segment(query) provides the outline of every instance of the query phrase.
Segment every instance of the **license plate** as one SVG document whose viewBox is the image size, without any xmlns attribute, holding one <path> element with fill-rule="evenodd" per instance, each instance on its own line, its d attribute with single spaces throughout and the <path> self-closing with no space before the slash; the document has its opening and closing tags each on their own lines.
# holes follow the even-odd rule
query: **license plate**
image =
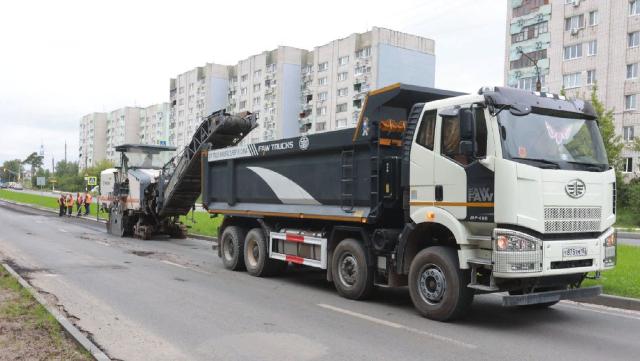
<svg viewBox="0 0 640 361">
<path fill-rule="evenodd" d="M 563 257 L 582 257 L 587 256 L 587 248 L 585 247 L 566 247 L 564 248 L 563 249 Z"/>
</svg>

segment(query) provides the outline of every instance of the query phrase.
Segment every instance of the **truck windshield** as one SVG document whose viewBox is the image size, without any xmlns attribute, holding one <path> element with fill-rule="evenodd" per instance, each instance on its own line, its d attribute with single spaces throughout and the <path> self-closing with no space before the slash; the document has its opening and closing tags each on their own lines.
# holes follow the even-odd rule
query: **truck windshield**
<svg viewBox="0 0 640 361">
<path fill-rule="evenodd" d="M 160 169 L 170 160 L 173 155 L 173 151 L 153 151 L 137 149 L 131 149 L 123 153 L 127 158 L 127 166 L 130 168 L 141 168 Z"/>
<path fill-rule="evenodd" d="M 563 117 L 533 113 L 522 116 L 513 115 L 508 110 L 499 114 L 503 153 L 504 158 L 542 168 L 548 168 L 595 171 L 604 171 L 608 169 L 608 163 L 602 139 L 596 121 L 587 119 Z"/>
</svg>

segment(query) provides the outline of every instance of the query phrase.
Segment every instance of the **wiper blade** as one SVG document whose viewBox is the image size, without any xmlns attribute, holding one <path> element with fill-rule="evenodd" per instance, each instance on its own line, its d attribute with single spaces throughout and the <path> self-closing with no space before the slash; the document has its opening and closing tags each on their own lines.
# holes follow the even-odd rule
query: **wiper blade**
<svg viewBox="0 0 640 361">
<path fill-rule="evenodd" d="M 607 166 L 604 164 L 593 163 L 574 161 L 567 161 L 567 163 L 589 167 L 592 169 L 596 169 L 599 170 L 597 171 L 606 170 Z"/>
<path fill-rule="evenodd" d="M 541 163 L 548 165 L 554 166 L 556 168 L 560 168 L 560 165 L 556 162 L 551 161 L 544 159 L 529 158 L 517 157 L 511 157 L 512 160 L 520 160 L 536 162 Z"/>
</svg>

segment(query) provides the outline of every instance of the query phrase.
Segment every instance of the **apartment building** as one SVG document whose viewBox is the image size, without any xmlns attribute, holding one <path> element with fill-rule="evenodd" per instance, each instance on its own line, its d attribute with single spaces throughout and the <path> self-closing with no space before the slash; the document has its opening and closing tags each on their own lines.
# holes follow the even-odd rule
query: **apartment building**
<svg viewBox="0 0 640 361">
<path fill-rule="evenodd" d="M 226 107 L 228 102 L 229 72 L 229 66 L 208 63 L 204 66 L 195 68 L 180 74 L 170 80 L 170 103 L 169 126 L 169 144 L 176 146 L 180 149 L 189 143 L 193 134 L 201 122 L 203 118 L 215 111 Z"/>
<path fill-rule="evenodd" d="M 144 109 L 139 107 L 124 107 L 112 111 L 108 113 L 106 131 L 106 158 L 116 164 L 119 162 L 119 155 L 115 150 L 116 146 L 129 143 L 138 144 L 140 137 L 140 117 Z"/>
<path fill-rule="evenodd" d="M 171 127 L 170 142 L 180 148 L 187 144 L 203 117 L 218 109 L 226 108 L 231 113 L 250 111 L 258 114 L 258 126 L 245 138 L 244 142 L 253 142 L 297 136 L 300 132 L 313 133 L 354 126 L 367 91 L 398 82 L 433 87 L 435 75 L 434 40 L 377 27 L 370 31 L 349 36 L 309 50 L 285 46 L 248 57 L 231 66 L 215 64 L 209 64 L 179 75 L 170 81 Z"/>
<path fill-rule="evenodd" d="M 599 98 L 604 101 L 607 108 L 614 109 L 616 130 L 626 144 L 630 145 L 640 128 L 640 115 L 637 104 L 640 96 L 640 82 L 638 78 L 638 69 L 640 61 L 640 0 L 603 1 L 599 0 L 509 0 L 508 5 L 505 74 L 506 85 L 526 89 L 535 89 L 536 77 L 535 60 L 540 70 L 543 90 L 558 93 L 563 90 L 570 97 L 588 98 L 593 86 L 597 85 Z M 640 155 L 627 146 L 623 152 L 624 162 L 623 171 L 630 176 L 640 174 Z"/>
<path fill-rule="evenodd" d="M 258 115 L 258 126 L 245 138 L 245 142 L 257 142 L 265 140 L 293 137 L 299 135 L 299 121 L 301 74 L 301 66 L 309 51 L 291 47 L 281 46 L 271 51 L 266 51 L 242 60 L 232 67 L 228 92 L 228 102 L 227 111 L 234 113 L 249 111 Z"/>
<path fill-rule="evenodd" d="M 434 40 L 383 28 L 375 27 L 370 31 L 351 35 L 314 48 L 307 56 L 302 68 L 302 76 L 300 120 L 301 132 L 314 133 L 355 126 L 365 97 L 368 91 L 399 82 L 422 86 L 433 87 L 435 74 Z"/>
<path fill-rule="evenodd" d="M 169 145 L 169 129 L 170 107 L 169 103 L 165 102 L 166 103 L 155 104 L 142 109 L 140 115 L 140 134 L 139 143 L 143 144 L 162 145 Z"/>
<path fill-rule="evenodd" d="M 83 169 L 94 166 L 106 157 L 106 137 L 105 137 L 107 125 L 107 113 L 94 112 L 83 116 L 80 121 L 79 132 L 79 166 Z"/>
</svg>

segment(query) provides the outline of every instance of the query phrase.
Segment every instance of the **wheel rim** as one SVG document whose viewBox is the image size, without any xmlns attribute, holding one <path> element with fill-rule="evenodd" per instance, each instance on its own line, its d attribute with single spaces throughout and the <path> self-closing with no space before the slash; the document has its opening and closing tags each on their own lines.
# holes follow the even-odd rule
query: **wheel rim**
<svg viewBox="0 0 640 361">
<path fill-rule="evenodd" d="M 231 261 L 232 261 L 235 253 L 235 250 L 233 246 L 233 240 L 228 235 L 224 240 L 223 247 L 224 245 L 224 255 L 226 260 Z"/>
<path fill-rule="evenodd" d="M 348 253 L 344 253 L 339 259 L 338 268 L 338 273 L 341 283 L 350 287 L 355 285 L 358 279 L 358 261 L 352 254 Z"/>
<path fill-rule="evenodd" d="M 259 255 L 259 248 L 257 243 L 254 239 L 250 239 L 247 243 L 246 256 L 246 264 L 252 268 L 253 268 L 257 267 L 258 263 Z"/>
<path fill-rule="evenodd" d="M 419 274 L 417 282 L 418 290 L 421 297 L 425 302 L 432 305 L 440 303 L 442 300 L 446 291 L 447 285 L 444 273 L 437 265 L 432 264 L 428 264 L 423 266 Z"/>
</svg>

